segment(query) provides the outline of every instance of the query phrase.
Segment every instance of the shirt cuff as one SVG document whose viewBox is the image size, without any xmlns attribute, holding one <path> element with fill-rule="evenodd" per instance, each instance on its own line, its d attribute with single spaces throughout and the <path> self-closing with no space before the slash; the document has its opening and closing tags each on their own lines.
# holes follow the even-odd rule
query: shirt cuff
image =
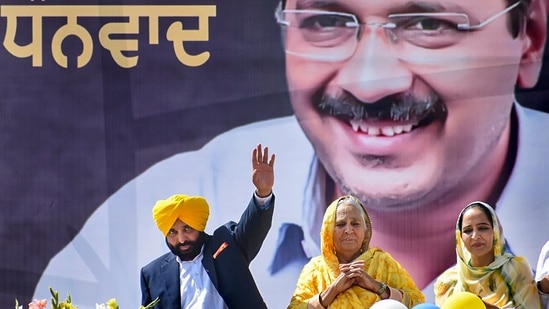
<svg viewBox="0 0 549 309">
<path fill-rule="evenodd" d="M 262 197 L 258 196 L 255 190 L 254 191 L 253 196 L 254 194 L 254 200 L 257 206 L 262 209 L 267 209 L 270 205 L 270 203 L 272 199 L 273 193 L 271 192 L 268 196 L 264 197 Z"/>
</svg>

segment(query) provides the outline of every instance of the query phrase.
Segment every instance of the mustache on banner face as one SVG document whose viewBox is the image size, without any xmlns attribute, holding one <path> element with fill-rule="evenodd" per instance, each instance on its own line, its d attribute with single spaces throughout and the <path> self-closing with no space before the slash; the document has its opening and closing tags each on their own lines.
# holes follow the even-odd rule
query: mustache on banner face
<svg viewBox="0 0 549 309">
<path fill-rule="evenodd" d="M 423 122 L 427 120 L 433 120 L 436 118 L 445 119 L 447 112 L 446 107 L 437 94 L 431 93 L 424 97 L 419 97 L 411 92 L 405 92 L 387 96 L 373 103 L 363 103 L 348 92 L 344 92 L 336 96 L 328 94 L 322 91 L 318 93 L 317 98 L 314 102 L 316 110 L 321 113 L 330 115 L 346 121 L 355 120 L 388 121 Z"/>
</svg>

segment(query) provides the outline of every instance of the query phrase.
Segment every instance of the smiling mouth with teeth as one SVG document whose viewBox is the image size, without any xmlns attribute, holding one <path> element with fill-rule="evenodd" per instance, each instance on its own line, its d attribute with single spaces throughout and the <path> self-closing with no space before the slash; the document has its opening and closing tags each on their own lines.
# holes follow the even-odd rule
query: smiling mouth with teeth
<svg viewBox="0 0 549 309">
<path fill-rule="evenodd" d="M 411 132 L 414 126 L 417 126 L 417 124 L 412 124 L 384 126 L 374 126 L 365 122 L 362 119 L 360 120 L 353 119 L 349 121 L 352 128 L 356 132 L 361 132 L 373 136 L 393 136 L 405 133 Z"/>
<path fill-rule="evenodd" d="M 316 101 L 315 108 L 319 113 L 335 117 L 349 124 L 354 131 L 373 136 L 385 136 L 389 137 L 402 134 L 408 133 L 419 127 L 425 126 L 436 120 L 444 120 L 448 114 L 445 106 L 436 94 L 431 94 L 426 97 L 420 98 L 411 93 L 407 92 L 386 97 L 374 103 L 364 103 L 359 101 L 352 95 L 345 93 L 336 97 L 324 94 Z"/>
</svg>

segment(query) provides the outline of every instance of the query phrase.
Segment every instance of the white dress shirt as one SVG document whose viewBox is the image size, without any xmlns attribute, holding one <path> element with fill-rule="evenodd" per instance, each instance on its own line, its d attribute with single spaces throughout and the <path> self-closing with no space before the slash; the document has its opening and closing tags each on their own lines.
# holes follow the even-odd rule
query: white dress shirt
<svg viewBox="0 0 549 309">
<path fill-rule="evenodd" d="M 202 251 L 192 261 L 182 261 L 178 256 L 176 259 L 179 264 L 181 300 L 182 301 L 181 306 L 182 309 L 201 309 L 205 308 L 218 309 L 228 309 L 224 301 L 211 281 L 207 273 L 202 265 L 202 260 L 203 256 Z"/>
</svg>

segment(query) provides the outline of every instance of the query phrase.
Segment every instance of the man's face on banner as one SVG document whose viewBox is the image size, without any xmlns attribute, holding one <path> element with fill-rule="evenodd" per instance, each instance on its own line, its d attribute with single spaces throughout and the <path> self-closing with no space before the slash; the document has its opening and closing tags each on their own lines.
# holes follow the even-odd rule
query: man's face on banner
<svg viewBox="0 0 549 309">
<path fill-rule="evenodd" d="M 282 29 L 285 39 L 287 75 L 292 105 L 299 122 L 327 171 L 345 193 L 359 196 L 371 206 L 408 207 L 443 198 L 450 192 L 456 193 L 456 189 L 476 185 L 471 177 L 478 179 L 477 168 L 489 160 L 496 146 L 506 147 L 515 85 L 534 86 L 541 63 L 534 59 L 543 34 L 522 29 L 515 38 L 511 33 L 510 13 L 520 8 L 504 1 L 454 0 L 443 1 L 357 0 L 288 0 L 283 18 L 290 24 Z M 460 29 L 458 25 L 473 26 L 488 20 L 480 29 Z"/>
</svg>

